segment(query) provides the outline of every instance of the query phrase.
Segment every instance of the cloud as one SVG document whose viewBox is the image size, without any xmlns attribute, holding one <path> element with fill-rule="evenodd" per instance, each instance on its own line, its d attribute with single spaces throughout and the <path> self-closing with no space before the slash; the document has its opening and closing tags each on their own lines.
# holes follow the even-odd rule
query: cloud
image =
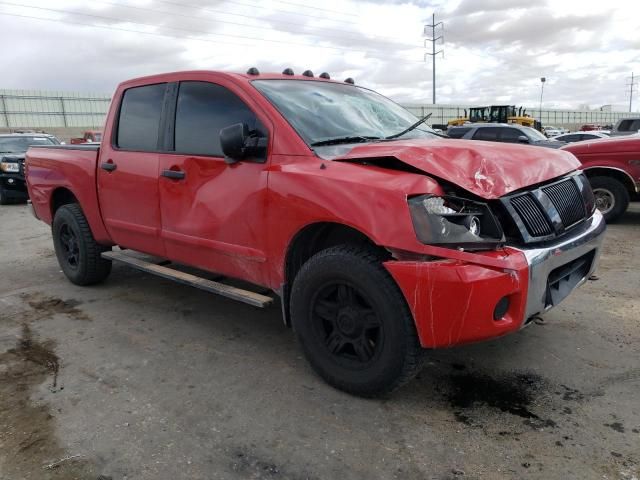
<svg viewBox="0 0 640 480">
<path fill-rule="evenodd" d="M 357 83 L 376 89 L 400 102 L 427 103 L 431 101 L 431 59 L 425 60 L 423 29 L 435 11 L 437 21 L 444 21 L 444 59 L 437 57 L 438 103 L 490 103 L 497 100 L 534 106 L 539 103 L 540 77 L 546 75 L 545 105 L 573 107 L 585 102 L 593 105 L 626 103 L 624 82 L 632 64 L 640 59 L 640 46 L 636 32 L 639 7 L 625 1 L 566 0 L 562 2 L 511 0 L 507 2 L 499 0 L 390 0 L 384 1 L 326 0 L 322 3 L 300 0 L 284 2 L 251 0 L 96 0 L 88 3 L 77 0 L 15 0 L 39 8 L 31 9 L 0 4 L 0 43 L 12 46 L 3 50 L 3 74 L 0 88 L 46 89 L 111 92 L 120 81 L 141 75 L 185 69 L 229 69 L 241 72 L 254 65 L 262 71 L 281 71 L 288 66 L 299 72 L 309 68 L 317 74 L 327 70 L 333 78 L 355 77 Z M 7 16 L 1 13 L 45 18 L 40 20 Z"/>
</svg>

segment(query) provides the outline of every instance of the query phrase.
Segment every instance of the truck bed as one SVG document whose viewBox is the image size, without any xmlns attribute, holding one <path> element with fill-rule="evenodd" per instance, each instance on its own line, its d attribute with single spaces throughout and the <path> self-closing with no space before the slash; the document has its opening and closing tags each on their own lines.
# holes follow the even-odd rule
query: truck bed
<svg viewBox="0 0 640 480">
<path fill-rule="evenodd" d="M 85 144 L 81 145 L 61 145 L 42 147 L 30 147 L 26 155 L 26 173 L 30 197 L 33 205 L 35 216 L 48 224 L 52 224 L 52 207 L 55 202 L 73 195 L 82 207 L 96 239 L 106 243 L 110 243 L 110 239 L 103 225 L 99 211 L 96 180 L 97 164 L 99 156 L 100 144 Z"/>
</svg>

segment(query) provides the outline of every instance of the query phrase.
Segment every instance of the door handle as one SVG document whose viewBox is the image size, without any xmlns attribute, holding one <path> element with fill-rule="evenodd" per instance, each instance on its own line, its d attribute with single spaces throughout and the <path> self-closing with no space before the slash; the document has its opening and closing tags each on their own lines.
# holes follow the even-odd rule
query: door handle
<svg viewBox="0 0 640 480">
<path fill-rule="evenodd" d="M 161 176 L 172 179 L 180 180 L 185 178 L 185 172 L 177 170 L 163 170 L 161 174 Z"/>
<path fill-rule="evenodd" d="M 111 172 L 117 169 L 117 165 L 111 161 L 107 161 L 109 162 L 105 162 L 101 163 L 101 168 L 106 171 L 109 172 Z"/>
</svg>

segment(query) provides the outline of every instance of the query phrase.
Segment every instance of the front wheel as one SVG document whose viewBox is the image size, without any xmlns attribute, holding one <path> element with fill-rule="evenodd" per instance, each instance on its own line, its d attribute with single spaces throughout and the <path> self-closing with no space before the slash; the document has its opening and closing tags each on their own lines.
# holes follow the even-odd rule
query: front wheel
<svg viewBox="0 0 640 480">
<path fill-rule="evenodd" d="M 106 279 L 111 270 L 111 262 L 100 257 L 103 252 L 111 249 L 99 244 L 95 240 L 83 212 L 78 204 L 69 204 L 61 207 L 56 211 L 52 227 L 54 247 L 59 264 L 64 273 L 71 282 L 77 285 L 89 285 L 99 283 Z"/>
<path fill-rule="evenodd" d="M 619 218 L 627 210 L 630 200 L 629 192 L 621 182 L 611 177 L 599 176 L 590 178 L 589 180 L 593 190 L 597 208 L 603 215 L 607 222 L 613 222 Z"/>
<path fill-rule="evenodd" d="M 391 392 L 414 377 L 421 367 L 423 350 L 419 343 L 413 319 L 402 293 L 390 275 L 384 268 L 378 255 L 359 247 L 345 245 L 330 248 L 315 255 L 304 264 L 294 280 L 290 305 L 293 328 L 305 354 L 314 370 L 326 381 L 336 388 L 358 395 L 370 397 Z"/>
</svg>

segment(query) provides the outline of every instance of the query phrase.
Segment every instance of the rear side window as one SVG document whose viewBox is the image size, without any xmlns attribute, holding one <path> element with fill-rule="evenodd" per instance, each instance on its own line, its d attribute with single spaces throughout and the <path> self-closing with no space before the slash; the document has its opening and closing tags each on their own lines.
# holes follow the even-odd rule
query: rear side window
<svg viewBox="0 0 640 480">
<path fill-rule="evenodd" d="M 180 83 L 176 110 L 175 129 L 175 153 L 196 154 L 220 157 L 224 156 L 220 145 L 219 133 L 221 129 L 239 123 L 246 123 L 251 131 L 258 136 L 266 136 L 266 131 L 254 114 L 236 95 L 224 87 L 215 84 L 204 82 L 190 81 Z"/>
<path fill-rule="evenodd" d="M 451 138 L 462 138 L 465 134 L 471 130 L 470 128 L 455 128 L 447 131 L 447 135 Z"/>
<path fill-rule="evenodd" d="M 527 136 L 517 128 L 502 128 L 500 134 L 500 140 L 504 142 L 518 143 L 520 136 Z"/>
<path fill-rule="evenodd" d="M 487 127 L 489 128 L 478 128 L 473 137 L 473 139 L 477 140 L 496 141 L 500 128 Z"/>
<path fill-rule="evenodd" d="M 130 88 L 125 91 L 123 97 L 119 115 L 116 144 L 120 149 L 140 151 L 157 151 L 160 122 L 166 84 L 155 84 L 146 86 Z"/>
</svg>

